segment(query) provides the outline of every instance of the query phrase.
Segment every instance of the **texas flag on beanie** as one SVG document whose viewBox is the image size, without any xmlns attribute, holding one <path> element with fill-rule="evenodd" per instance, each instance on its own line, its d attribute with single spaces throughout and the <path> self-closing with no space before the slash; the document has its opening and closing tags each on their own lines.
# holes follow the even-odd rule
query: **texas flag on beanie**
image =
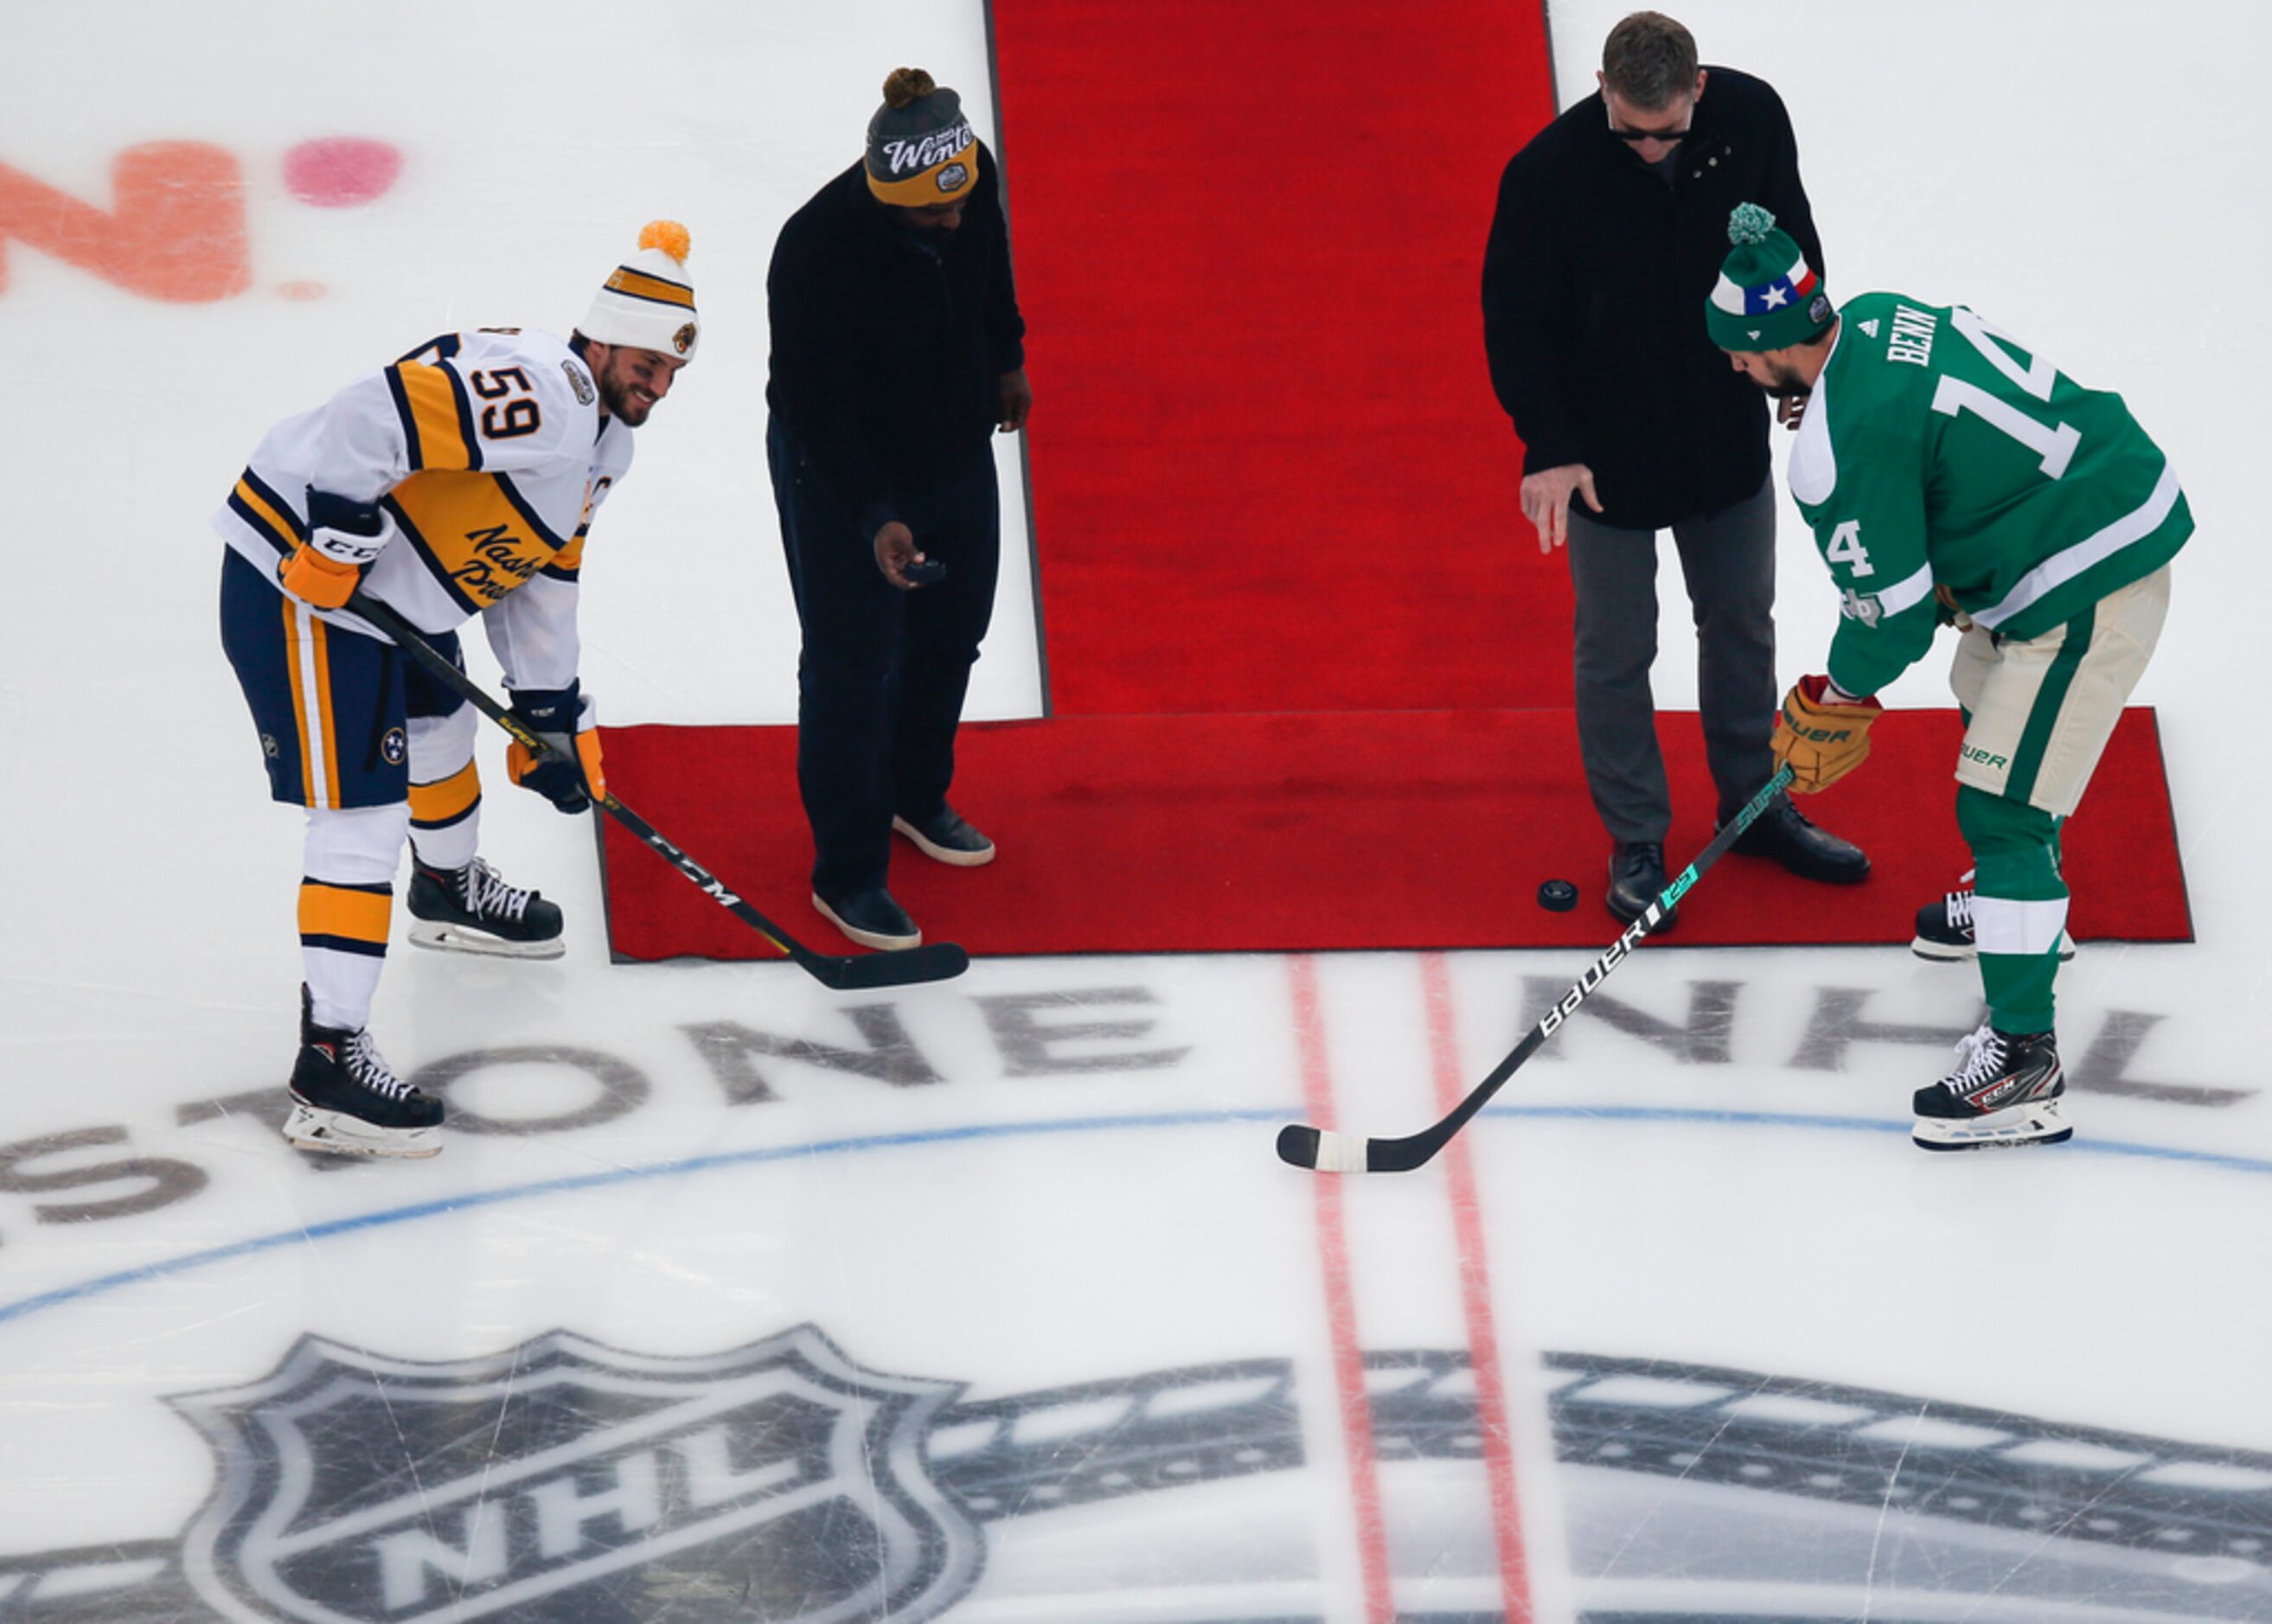
<svg viewBox="0 0 2272 1624">
<path fill-rule="evenodd" d="M 1728 227 L 1732 246 L 1708 300 L 1706 313 L 1708 331 L 1714 343 L 1723 349 L 1738 353 L 1775 350 L 1811 340 L 1829 325 L 1833 310 L 1820 278 L 1790 235 L 1775 227 L 1773 214 L 1754 205 L 1744 204 L 1733 210 Z"/>
</svg>

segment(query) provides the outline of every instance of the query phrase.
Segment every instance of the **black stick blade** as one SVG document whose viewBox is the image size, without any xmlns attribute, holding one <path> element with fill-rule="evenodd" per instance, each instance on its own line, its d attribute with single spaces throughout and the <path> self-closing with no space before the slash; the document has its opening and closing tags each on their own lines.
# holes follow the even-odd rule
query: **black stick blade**
<svg viewBox="0 0 2272 1624">
<path fill-rule="evenodd" d="M 1282 1129 L 1276 1144 L 1280 1158 L 1291 1165 L 1311 1170 L 1334 1173 L 1358 1173 L 1386 1170 L 1369 1159 L 1375 1142 L 1357 1136 L 1299 1125 L 1289 1125 Z"/>
<path fill-rule="evenodd" d="M 835 957 L 817 957 L 811 968 L 827 986 L 841 990 L 856 990 L 917 984 L 948 980 L 962 974 L 969 965 L 968 953 L 957 944 L 941 942 L 899 951 Z"/>
<path fill-rule="evenodd" d="M 1282 1160 L 1293 1166 L 1311 1170 L 1317 1168 L 1320 1136 L 1318 1129 L 1307 1126 L 1290 1124 L 1282 1129 L 1276 1139 L 1276 1151 Z"/>
</svg>

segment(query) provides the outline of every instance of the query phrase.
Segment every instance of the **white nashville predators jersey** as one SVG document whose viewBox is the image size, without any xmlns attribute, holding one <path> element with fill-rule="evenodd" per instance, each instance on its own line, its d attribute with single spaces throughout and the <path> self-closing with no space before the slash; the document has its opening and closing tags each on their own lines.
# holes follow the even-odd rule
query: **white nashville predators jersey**
<svg viewBox="0 0 2272 1624">
<path fill-rule="evenodd" d="M 265 436 L 213 525 L 228 544 L 274 579 L 279 561 L 306 538 L 310 488 L 358 502 L 379 502 L 392 523 L 362 588 L 428 633 L 450 631 L 477 613 L 513 689 L 563 688 L 577 674 L 576 585 L 585 537 L 594 511 L 632 460 L 632 430 L 600 411 L 597 389 L 586 362 L 556 336 L 496 328 L 441 337 L 341 390 L 322 406 L 280 423 Z M 330 612 L 325 619 L 380 637 L 349 613 Z"/>
</svg>

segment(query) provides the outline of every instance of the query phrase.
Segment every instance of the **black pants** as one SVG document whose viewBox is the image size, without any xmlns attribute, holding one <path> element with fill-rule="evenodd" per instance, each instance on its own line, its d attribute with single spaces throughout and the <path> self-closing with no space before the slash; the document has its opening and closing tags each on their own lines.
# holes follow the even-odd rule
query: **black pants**
<svg viewBox="0 0 2272 1624">
<path fill-rule="evenodd" d="M 990 622 L 999 563 L 999 500 L 991 452 L 930 492 L 893 495 L 920 550 L 948 566 L 944 580 L 907 592 L 890 585 L 876 564 L 872 540 L 821 487 L 781 424 L 768 421 L 767 451 L 791 585 L 800 621 L 798 774 L 801 794 L 816 846 L 813 890 L 832 902 L 886 883 L 893 817 L 927 820 L 943 808 L 953 774 L 955 737 L 971 671 Z"/>
<path fill-rule="evenodd" d="M 1655 728 L 1649 672 L 1657 651 L 1656 543 L 1655 532 L 1610 527 L 1573 502 L 1566 545 L 1575 598 L 1575 703 L 1581 755 L 1592 797 L 1609 835 L 1617 843 L 1663 840 L 1672 817 L 1669 790 Z M 1772 477 L 1758 492 L 1729 508 L 1671 525 L 1698 639 L 1700 717 L 1723 821 L 1745 804 L 1775 770 L 1768 743 L 1781 700 L 1774 666 L 1775 495 Z"/>
</svg>

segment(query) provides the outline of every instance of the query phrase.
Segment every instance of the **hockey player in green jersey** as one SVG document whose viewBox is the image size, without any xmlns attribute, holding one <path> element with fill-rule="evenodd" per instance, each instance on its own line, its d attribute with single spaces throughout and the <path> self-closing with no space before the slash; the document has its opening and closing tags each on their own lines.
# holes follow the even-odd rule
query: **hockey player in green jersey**
<svg viewBox="0 0 2272 1624">
<path fill-rule="evenodd" d="M 1813 270 L 1767 212 L 1745 204 L 1730 217 L 1731 250 L 1707 308 L 1708 329 L 1735 366 L 1771 395 L 1805 404 L 1788 479 L 1842 598 L 1827 674 L 1805 677 L 1787 695 L 1774 743 L 1799 793 L 1825 789 L 1865 760 L 1879 691 L 1925 655 L 1940 624 L 1962 630 L 1951 679 L 1967 723 L 1955 769 L 1957 819 L 1975 859 L 1975 894 L 1956 893 L 1945 912 L 1969 911 L 1990 1018 L 1961 1042 L 1955 1070 L 1914 1096 L 1916 1144 L 1937 1151 L 2069 1139 L 2052 1012 L 2068 898 L 2059 868 L 2059 827 L 2077 804 L 2160 635 L 2168 604 L 2170 562 L 2194 529 L 2188 505 L 2166 458 L 2115 394 L 2083 389 L 1971 311 L 1886 293 L 1865 294 L 1834 309 Z M 1921 932 L 1959 942 L 1961 929 Z"/>
</svg>

